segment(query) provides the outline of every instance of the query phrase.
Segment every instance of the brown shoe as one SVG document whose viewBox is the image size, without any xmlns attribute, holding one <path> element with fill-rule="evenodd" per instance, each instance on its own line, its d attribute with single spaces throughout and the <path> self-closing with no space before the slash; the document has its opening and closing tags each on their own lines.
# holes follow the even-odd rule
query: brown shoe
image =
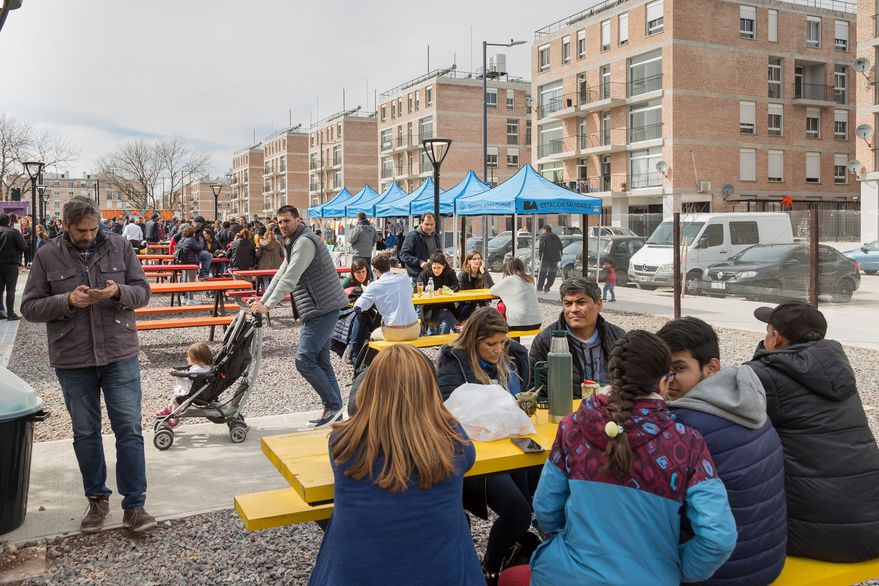
<svg viewBox="0 0 879 586">
<path fill-rule="evenodd" d="M 130 530 L 137 533 L 142 532 L 157 525 L 155 518 L 147 513 L 144 508 L 137 508 L 135 509 L 128 509 L 124 510 L 123 521 L 123 525 Z"/>
<path fill-rule="evenodd" d="M 109 514 L 109 497 L 105 495 L 88 496 L 88 510 L 81 522 L 81 531 L 84 533 L 94 533 L 100 531 L 104 524 L 105 519 Z"/>
</svg>

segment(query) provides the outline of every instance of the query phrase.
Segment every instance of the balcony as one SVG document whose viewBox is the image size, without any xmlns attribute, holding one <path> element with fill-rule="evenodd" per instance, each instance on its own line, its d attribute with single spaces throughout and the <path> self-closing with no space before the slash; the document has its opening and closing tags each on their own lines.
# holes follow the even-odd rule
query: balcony
<svg viewBox="0 0 879 586">
<path fill-rule="evenodd" d="M 394 169 L 382 168 L 381 173 L 381 179 L 385 179 L 393 177 L 393 170 Z"/>
<path fill-rule="evenodd" d="M 658 140 L 662 141 L 662 122 L 630 128 L 629 131 L 628 141 L 630 144 Z M 638 145 L 638 148 L 643 148 L 644 145 Z"/>
<path fill-rule="evenodd" d="M 548 100 L 538 108 L 539 118 L 545 118 L 559 120 L 577 116 L 580 99 L 578 92 L 573 92 L 568 94 L 564 94 L 558 97 Z"/>
<path fill-rule="evenodd" d="M 606 129 L 602 131 L 582 134 L 578 135 L 579 153 L 582 156 L 606 154 L 616 152 L 621 152 L 626 150 L 626 128 L 618 128 L 616 129 Z"/>
<path fill-rule="evenodd" d="M 579 113 L 606 110 L 615 107 L 626 105 L 626 84 L 617 82 L 604 82 L 594 87 L 590 87 L 582 83 L 579 93 Z"/>
<path fill-rule="evenodd" d="M 654 75 L 630 80 L 627 85 L 628 103 L 632 103 L 654 99 L 662 95 L 662 80 L 663 76 L 661 73 Z"/>
<path fill-rule="evenodd" d="M 794 86 L 794 92 L 793 105 L 827 108 L 833 107 L 837 104 L 842 103 L 844 104 L 847 96 L 845 90 L 838 90 L 832 86 L 800 82 L 796 82 Z M 836 100 L 843 100 L 840 102 Z"/>
<path fill-rule="evenodd" d="M 564 139 L 558 139 L 554 140 L 551 140 L 546 143 L 538 145 L 538 159 L 543 160 L 560 160 L 576 156 L 576 152 L 574 148 L 566 148 Z"/>
<path fill-rule="evenodd" d="M 612 175 L 606 175 L 590 177 L 581 177 L 577 182 L 577 190 L 583 194 L 588 194 L 594 197 L 608 197 L 614 195 L 621 195 L 625 192 L 626 186 L 626 174 L 614 174 Z"/>
<path fill-rule="evenodd" d="M 647 172 L 649 173 L 630 174 L 628 184 L 630 189 L 634 189 L 662 188 L 662 184 L 663 176 L 657 172 Z"/>
</svg>

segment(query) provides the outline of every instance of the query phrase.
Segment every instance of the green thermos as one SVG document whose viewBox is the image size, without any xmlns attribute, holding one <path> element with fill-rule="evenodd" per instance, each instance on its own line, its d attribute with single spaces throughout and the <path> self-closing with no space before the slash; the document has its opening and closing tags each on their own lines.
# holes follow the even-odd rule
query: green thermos
<svg viewBox="0 0 879 586">
<path fill-rule="evenodd" d="M 547 386 L 549 421 L 557 423 L 573 411 L 573 397 L 572 382 L 573 378 L 572 365 L 572 357 L 569 350 L 567 334 L 564 330 L 553 330 L 550 349 L 547 355 Z"/>
</svg>

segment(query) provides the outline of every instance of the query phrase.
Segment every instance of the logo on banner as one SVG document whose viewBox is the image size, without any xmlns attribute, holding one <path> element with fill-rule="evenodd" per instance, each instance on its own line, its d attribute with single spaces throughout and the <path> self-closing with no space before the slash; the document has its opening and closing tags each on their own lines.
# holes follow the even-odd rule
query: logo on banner
<svg viewBox="0 0 879 586">
<path fill-rule="evenodd" d="M 531 201 L 525 200 L 524 203 L 524 209 L 525 211 L 536 210 L 538 209 L 538 203 L 535 201 Z"/>
</svg>

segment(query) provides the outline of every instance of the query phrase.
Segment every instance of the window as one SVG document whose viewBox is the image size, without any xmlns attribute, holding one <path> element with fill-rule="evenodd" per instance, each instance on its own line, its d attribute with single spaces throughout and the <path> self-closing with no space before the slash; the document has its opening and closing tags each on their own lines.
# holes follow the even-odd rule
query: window
<svg viewBox="0 0 879 586">
<path fill-rule="evenodd" d="M 759 243 L 758 225 L 756 221 L 732 221 L 729 223 L 730 239 L 732 245 L 750 245 Z"/>
<path fill-rule="evenodd" d="M 783 104 L 768 104 L 768 121 L 767 128 L 769 136 L 782 136 L 783 132 Z"/>
<path fill-rule="evenodd" d="M 768 98 L 780 99 L 784 96 L 782 94 L 783 80 L 783 70 L 782 59 L 777 57 L 769 57 L 768 62 Z"/>
<path fill-rule="evenodd" d="M 756 8 L 749 6 L 740 6 L 740 37 L 748 39 L 752 39 L 756 38 Z"/>
<path fill-rule="evenodd" d="M 407 113 L 411 113 L 413 110 L 413 97 L 411 93 L 407 95 Z"/>
<path fill-rule="evenodd" d="M 628 94 L 630 97 L 653 91 L 662 90 L 662 55 L 660 50 L 651 52 L 634 57 L 629 61 L 629 73 Z"/>
<path fill-rule="evenodd" d="M 834 139 L 847 140 L 848 138 L 847 130 L 848 112 L 844 110 L 836 110 L 834 113 Z"/>
<path fill-rule="evenodd" d="M 432 117 L 427 117 L 419 120 L 419 142 L 425 139 L 429 138 L 433 138 L 433 128 Z"/>
<path fill-rule="evenodd" d="M 607 146 L 611 144 L 611 116 L 610 112 L 602 112 L 601 119 L 601 125 L 600 129 L 601 135 L 600 137 L 602 146 Z"/>
<path fill-rule="evenodd" d="M 530 146 L 532 142 L 532 122 L 530 118 L 526 120 L 526 124 L 525 145 Z"/>
<path fill-rule="evenodd" d="M 393 177 L 393 159 L 390 157 L 383 157 L 381 160 L 381 177 L 384 178 Z"/>
<path fill-rule="evenodd" d="M 538 117 L 541 118 L 561 109 L 562 109 L 562 100 L 563 82 L 560 80 L 549 84 L 538 87 Z"/>
<path fill-rule="evenodd" d="M 586 33 L 585 29 L 577 31 L 577 53 L 578 59 L 584 59 L 586 54 Z"/>
<path fill-rule="evenodd" d="M 425 106 L 428 107 L 432 105 L 433 99 L 433 90 L 432 86 L 427 86 L 425 89 Z"/>
<path fill-rule="evenodd" d="M 429 158 L 426 153 L 422 149 L 420 159 L 420 169 L 421 173 L 425 173 L 432 172 L 433 166 Z"/>
<path fill-rule="evenodd" d="M 663 4 L 663 0 L 656 0 L 646 5 L 646 23 L 647 21 L 646 34 L 649 35 L 659 33 L 663 31 L 663 12 L 664 8 Z"/>
<path fill-rule="evenodd" d="M 843 65 L 835 65 L 834 70 L 834 101 L 838 104 L 847 104 L 847 66 Z"/>
<path fill-rule="evenodd" d="M 586 117 L 584 117 L 579 119 L 578 128 L 578 133 L 579 143 L 580 149 L 590 148 L 591 144 L 590 144 L 588 132 L 588 122 Z"/>
<path fill-rule="evenodd" d="M 341 123 L 337 123 L 337 130 L 336 128 L 338 138 L 342 138 L 342 125 Z"/>
<path fill-rule="evenodd" d="M 623 13 L 618 16 L 618 44 L 622 46 L 628 44 L 628 13 Z"/>
<path fill-rule="evenodd" d="M 566 64 L 570 62 L 571 50 L 570 35 L 566 35 L 562 37 L 562 64 Z"/>
<path fill-rule="evenodd" d="M 660 100 L 652 100 L 644 104 L 631 107 L 629 113 L 629 142 L 633 143 L 662 138 L 662 109 Z M 608 141 L 601 144 L 610 144 L 608 136 Z M 608 125 L 609 126 L 610 117 L 608 112 Z M 607 132 L 609 135 L 609 127 Z"/>
<path fill-rule="evenodd" d="M 420 107 L 420 92 L 416 90 L 414 97 L 414 108 L 416 112 L 419 111 Z"/>
<path fill-rule="evenodd" d="M 816 152 L 806 152 L 806 172 L 805 183 L 820 183 L 821 176 L 820 171 L 820 153 Z"/>
<path fill-rule="evenodd" d="M 497 168 L 498 164 L 498 147 L 487 147 L 487 153 L 486 166 L 490 168 Z"/>
<path fill-rule="evenodd" d="M 611 85 L 610 87 L 611 79 L 609 64 L 605 66 L 601 66 L 599 70 L 600 84 L 600 95 L 599 99 L 610 99 Z"/>
<path fill-rule="evenodd" d="M 485 97 L 486 101 L 486 106 L 490 108 L 497 108 L 498 104 L 497 102 L 498 98 L 497 92 L 497 88 L 487 88 Z"/>
<path fill-rule="evenodd" d="M 821 38 L 821 17 L 807 16 L 806 29 L 806 46 L 809 48 L 820 48 L 821 44 L 820 40 Z"/>
<path fill-rule="evenodd" d="M 836 51 L 848 51 L 849 41 L 849 22 L 836 20 L 835 24 L 834 47 Z"/>
<path fill-rule="evenodd" d="M 806 138 L 820 138 L 820 110 L 816 108 L 806 108 Z"/>
<path fill-rule="evenodd" d="M 395 118 L 396 116 L 396 103 L 395 101 L 391 101 L 391 118 Z"/>
<path fill-rule="evenodd" d="M 756 153 L 754 149 L 740 149 L 740 181 L 756 181 Z"/>
<path fill-rule="evenodd" d="M 538 70 L 542 72 L 548 70 L 550 67 L 550 45 L 549 44 L 538 47 Z"/>
<path fill-rule="evenodd" d="M 705 229 L 699 240 L 699 245 L 707 247 L 719 246 L 723 244 L 724 240 L 723 224 L 709 224 Z"/>
<path fill-rule="evenodd" d="M 506 92 L 506 105 L 508 110 L 514 110 L 514 104 L 515 90 L 507 89 Z"/>
<path fill-rule="evenodd" d="M 656 164 L 661 158 L 661 148 L 652 148 L 638 151 L 633 151 L 630 156 L 629 165 L 629 189 L 636 189 L 654 187 L 658 187 L 662 185 L 662 176 L 656 169 Z"/>
<path fill-rule="evenodd" d="M 333 147 L 333 165 L 336 166 L 341 164 L 341 145 L 337 145 Z"/>
<path fill-rule="evenodd" d="M 333 184 L 334 188 L 339 189 L 342 185 L 342 172 L 340 171 L 335 171 L 334 174 Z"/>
<path fill-rule="evenodd" d="M 397 101 L 397 109 L 398 115 L 402 116 L 403 113 L 402 98 L 398 98 Z"/>
<path fill-rule="evenodd" d="M 834 154 L 834 184 L 847 184 L 847 175 L 846 175 L 848 160 L 848 156 L 845 154 Z"/>
<path fill-rule="evenodd" d="M 550 124 L 539 127 L 538 157 L 541 158 L 555 154 L 559 154 L 564 150 L 563 131 L 562 122 Z"/>
<path fill-rule="evenodd" d="M 511 148 L 507 150 L 506 163 L 507 167 L 514 168 L 519 168 L 519 150 L 516 148 Z"/>
<path fill-rule="evenodd" d="M 740 101 L 740 134 L 756 134 L 756 102 Z"/>
<path fill-rule="evenodd" d="M 768 150 L 768 182 L 784 182 L 784 160 L 783 151 L 779 150 Z"/>
<path fill-rule="evenodd" d="M 519 123 L 518 119 L 512 118 L 514 119 L 507 119 L 506 125 L 507 137 L 507 145 L 519 145 Z"/>
<path fill-rule="evenodd" d="M 778 42 L 778 10 L 768 10 L 767 27 L 768 42 Z"/>
<path fill-rule="evenodd" d="M 392 133 L 391 129 L 381 130 L 380 137 L 381 150 L 383 151 L 392 150 Z"/>
<path fill-rule="evenodd" d="M 609 50 L 610 46 L 611 31 L 610 28 L 610 19 L 601 22 L 601 51 Z"/>
</svg>

